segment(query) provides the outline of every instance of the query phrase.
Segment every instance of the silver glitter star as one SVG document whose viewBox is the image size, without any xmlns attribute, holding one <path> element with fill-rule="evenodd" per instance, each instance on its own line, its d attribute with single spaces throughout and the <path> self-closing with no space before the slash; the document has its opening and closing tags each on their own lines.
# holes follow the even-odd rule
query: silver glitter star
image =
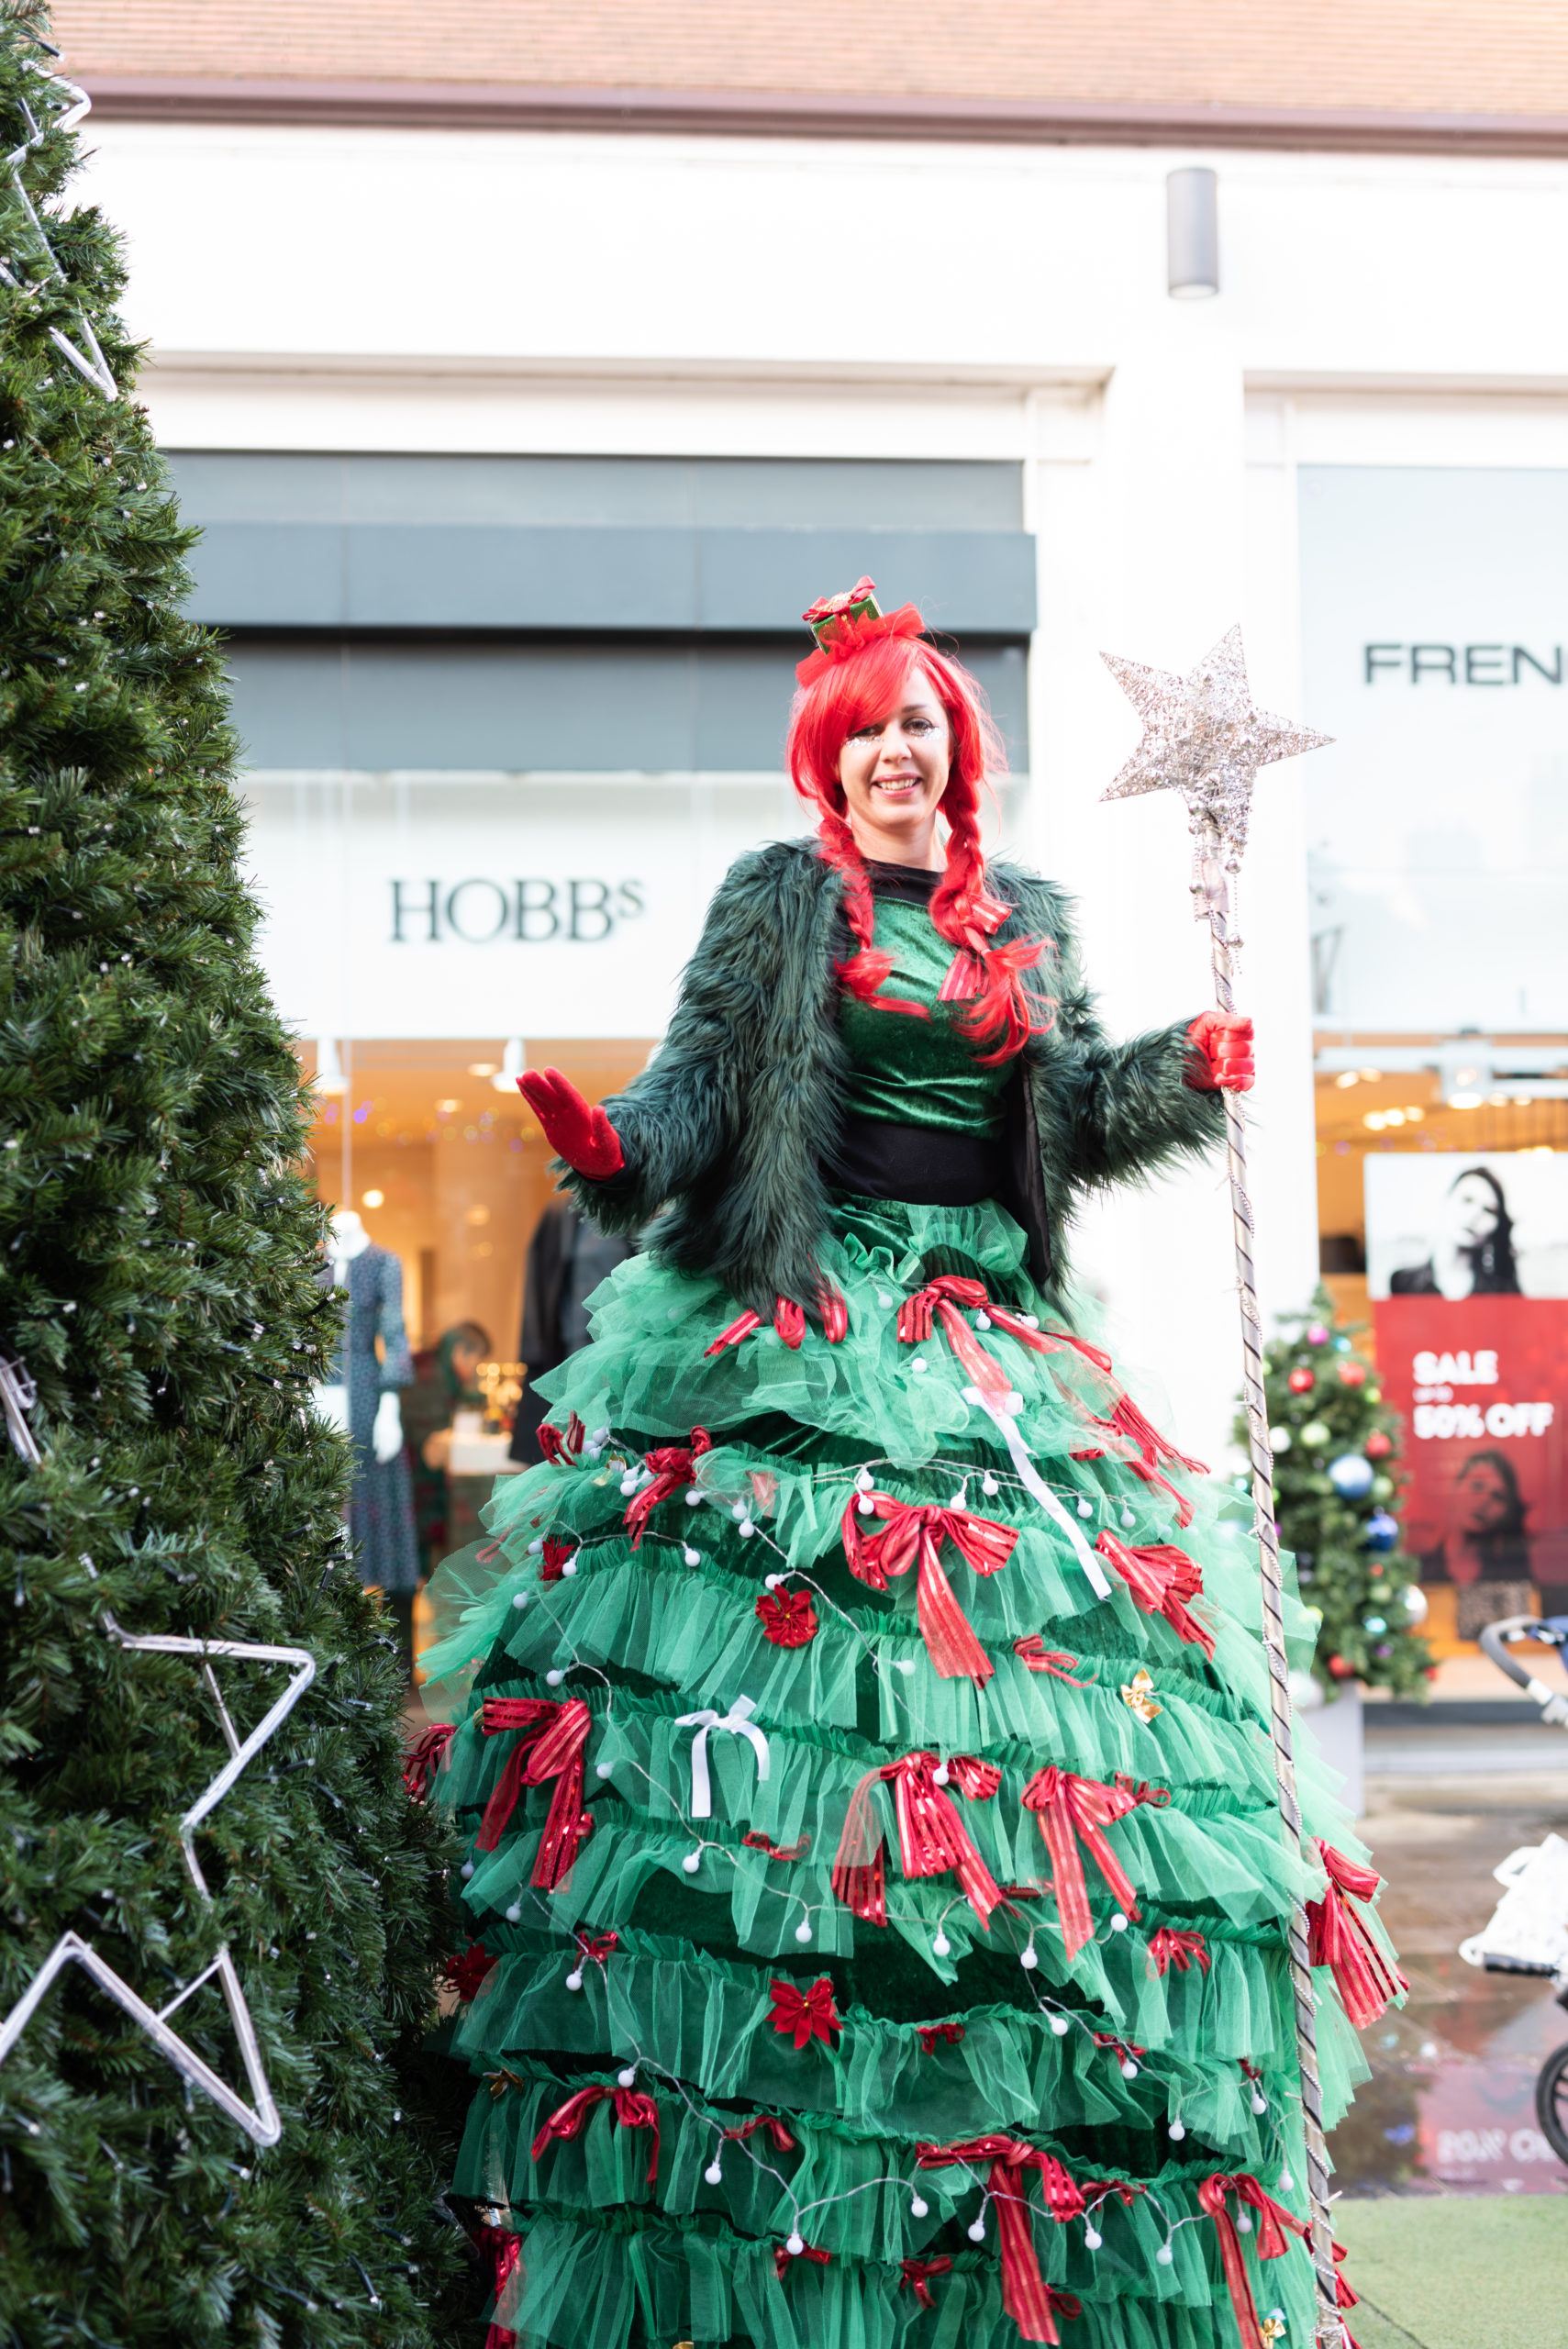
<svg viewBox="0 0 1568 2349">
<path fill-rule="evenodd" d="M 1194 841 L 1221 847 L 1227 867 L 1235 872 L 1247 841 L 1251 794 L 1259 767 L 1324 745 L 1333 738 L 1257 710 L 1251 698 L 1240 625 L 1232 628 L 1184 678 L 1106 653 L 1101 656 L 1145 721 L 1140 745 L 1101 796 L 1106 801 L 1166 788 L 1179 791 L 1186 803 Z"/>
</svg>

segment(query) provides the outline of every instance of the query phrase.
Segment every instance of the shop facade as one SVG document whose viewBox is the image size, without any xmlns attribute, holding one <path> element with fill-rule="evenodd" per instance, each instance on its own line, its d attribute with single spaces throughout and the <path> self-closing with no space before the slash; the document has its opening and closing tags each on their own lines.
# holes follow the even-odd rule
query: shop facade
<svg viewBox="0 0 1568 2349">
<path fill-rule="evenodd" d="M 92 184 L 130 235 L 132 322 L 155 346 L 145 392 L 191 519 L 204 524 L 192 608 L 228 632 L 270 970 L 319 1093 L 317 1179 L 400 1254 L 417 1335 L 473 1317 L 510 1353 L 527 1235 L 550 1193 L 544 1147 L 511 1082 L 519 1059 L 553 1058 L 591 1094 L 614 1089 L 655 1047 L 712 883 L 741 847 L 796 829 L 780 753 L 804 604 L 863 572 L 922 607 L 985 678 L 1013 759 L 996 835 L 1073 889 L 1106 1020 L 1123 1031 L 1198 1010 L 1208 996 L 1205 939 L 1190 918 L 1181 810 L 1162 800 L 1099 805 L 1137 728 L 1098 651 L 1185 669 L 1240 616 L 1257 699 L 1334 734 L 1334 748 L 1263 777 L 1242 889 L 1245 997 L 1260 1026 L 1253 1183 L 1266 1312 L 1305 1305 L 1321 1264 L 1347 1305 L 1365 1298 L 1367 1156 L 1556 1152 L 1565 1146 L 1563 578 L 1556 510 L 1568 493 L 1568 330 L 1539 295 L 1538 268 L 1568 217 L 1568 165 L 1546 158 L 1175 146 L 138 118 L 126 109 L 97 130 Z M 1186 1448 L 1223 1455 L 1237 1380 L 1228 1197 L 1212 1167 L 1104 1203 L 1084 1218 L 1078 1258 L 1120 1354 L 1145 1373 Z M 1174 302 L 1166 282 L 1167 179 L 1194 164 L 1218 173 L 1220 292 Z M 854 242 L 851 268 L 817 223 L 919 221 L 909 249 Z"/>
</svg>

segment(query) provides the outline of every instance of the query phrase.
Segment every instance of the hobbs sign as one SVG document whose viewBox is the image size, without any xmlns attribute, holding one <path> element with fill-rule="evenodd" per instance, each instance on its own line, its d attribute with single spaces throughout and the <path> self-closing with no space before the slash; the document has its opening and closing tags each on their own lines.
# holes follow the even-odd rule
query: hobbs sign
<svg viewBox="0 0 1568 2349">
<path fill-rule="evenodd" d="M 390 943 L 602 943 L 613 938 L 619 924 L 639 918 L 645 912 L 644 885 L 639 880 L 516 878 L 504 883 L 489 877 L 473 877 L 450 884 L 438 880 L 390 880 Z"/>
</svg>

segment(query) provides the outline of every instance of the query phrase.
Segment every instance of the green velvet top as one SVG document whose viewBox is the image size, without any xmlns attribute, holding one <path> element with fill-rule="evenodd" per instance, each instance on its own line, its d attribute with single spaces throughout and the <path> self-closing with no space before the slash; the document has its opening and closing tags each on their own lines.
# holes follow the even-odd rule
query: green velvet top
<svg viewBox="0 0 1568 2349">
<path fill-rule="evenodd" d="M 1011 1073 L 1011 1060 L 985 1067 L 952 1023 L 965 1005 L 937 1002 L 938 994 L 956 950 L 937 930 L 925 905 L 907 901 L 928 881 L 934 889 L 939 874 L 867 865 L 875 899 L 874 945 L 895 958 L 882 996 L 917 1001 L 930 1015 L 924 1019 L 863 1004 L 846 991 L 840 998 L 838 1025 L 853 1069 L 846 1107 L 851 1115 L 880 1122 L 961 1132 L 978 1139 L 997 1139 L 1004 1129 L 1003 1095 Z"/>
</svg>

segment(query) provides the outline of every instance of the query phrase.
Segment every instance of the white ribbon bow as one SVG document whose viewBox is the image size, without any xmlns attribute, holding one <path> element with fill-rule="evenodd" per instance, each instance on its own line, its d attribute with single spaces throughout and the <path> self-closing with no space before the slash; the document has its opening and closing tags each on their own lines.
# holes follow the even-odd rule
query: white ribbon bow
<svg viewBox="0 0 1568 2349">
<path fill-rule="evenodd" d="M 744 1696 L 738 1698 L 724 1717 L 712 1707 L 678 1717 L 673 1726 L 695 1729 L 691 1753 L 692 1789 L 691 1817 L 699 1820 L 712 1818 L 711 1787 L 707 1753 L 707 1741 L 710 1731 L 721 1731 L 747 1737 L 756 1755 L 758 1782 L 766 1782 L 770 1776 L 770 1751 L 767 1736 L 750 1718 L 756 1710 L 755 1701 Z"/>
</svg>

